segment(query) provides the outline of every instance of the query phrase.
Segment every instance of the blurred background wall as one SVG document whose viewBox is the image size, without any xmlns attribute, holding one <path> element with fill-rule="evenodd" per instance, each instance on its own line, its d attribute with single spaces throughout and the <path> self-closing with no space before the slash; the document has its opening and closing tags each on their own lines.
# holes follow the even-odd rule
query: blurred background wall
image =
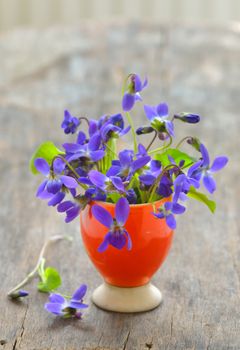
<svg viewBox="0 0 240 350">
<path fill-rule="evenodd" d="M 55 24 L 57 25 L 62 24 L 68 25 L 78 23 L 82 19 L 95 19 L 100 20 L 125 18 L 123 19 L 135 19 L 144 18 L 150 21 L 165 22 L 175 22 L 182 21 L 191 23 L 204 21 L 213 23 L 222 24 L 231 21 L 240 21 L 240 0 L 0 0 L 0 30 L 6 30 L 21 26 L 32 26 L 41 28 Z"/>
</svg>

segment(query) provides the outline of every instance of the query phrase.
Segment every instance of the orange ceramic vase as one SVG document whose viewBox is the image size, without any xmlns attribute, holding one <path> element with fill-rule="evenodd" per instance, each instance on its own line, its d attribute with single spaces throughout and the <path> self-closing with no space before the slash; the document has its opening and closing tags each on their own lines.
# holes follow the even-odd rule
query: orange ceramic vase
<svg viewBox="0 0 240 350">
<path fill-rule="evenodd" d="M 148 310 L 160 304 L 161 298 L 160 294 L 151 307 L 146 306 L 136 305 L 136 307 L 131 307 L 134 298 L 137 304 L 142 304 L 137 301 L 140 292 L 140 299 L 146 297 L 151 298 L 151 295 L 146 294 L 146 288 L 148 293 L 150 288 L 157 288 L 150 285 L 150 281 L 153 275 L 159 268 L 165 259 L 170 248 L 173 236 L 173 232 L 166 224 L 165 220 L 156 218 L 152 213 L 154 209 L 152 204 L 148 204 L 130 205 L 130 210 L 128 219 L 125 226 L 132 240 L 132 248 L 129 252 L 125 246 L 121 251 L 109 245 L 105 252 L 99 253 L 97 249 L 102 242 L 108 230 L 108 229 L 96 220 L 92 213 L 91 209 L 94 204 L 98 204 L 107 210 L 114 218 L 115 205 L 110 203 L 102 202 L 93 202 L 82 211 L 80 218 L 81 231 L 83 242 L 87 252 L 91 260 L 104 279 L 105 283 L 100 292 L 100 298 L 96 297 L 100 290 L 95 291 L 95 299 L 101 299 L 101 301 L 95 300 L 93 295 L 93 301 L 102 308 L 114 311 L 141 311 Z M 126 294 L 134 294 L 130 297 L 129 306 L 124 305 L 120 306 L 109 305 L 111 297 L 116 302 L 116 298 L 124 298 L 120 303 L 126 304 L 127 300 L 123 296 L 124 292 Z M 160 207 L 166 199 L 153 203 L 156 209 Z"/>
</svg>

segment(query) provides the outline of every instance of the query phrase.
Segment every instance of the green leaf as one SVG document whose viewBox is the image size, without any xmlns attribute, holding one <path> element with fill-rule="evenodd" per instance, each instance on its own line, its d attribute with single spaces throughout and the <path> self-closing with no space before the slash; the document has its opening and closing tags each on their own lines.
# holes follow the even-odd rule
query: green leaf
<svg viewBox="0 0 240 350">
<path fill-rule="evenodd" d="M 114 203 L 118 203 L 116 202 L 120 199 L 118 198 L 121 198 L 121 194 L 116 192 L 111 192 L 113 193 L 108 194 L 108 198 L 112 200 L 111 201 Z"/>
<path fill-rule="evenodd" d="M 181 160 L 183 160 L 185 161 L 184 166 L 184 168 L 186 168 L 193 164 L 192 163 L 196 161 L 196 159 L 181 151 L 177 149 L 169 148 L 171 149 L 169 149 L 162 153 L 156 154 L 154 158 L 162 163 L 163 168 L 164 167 L 172 163 L 170 161 L 167 156 L 171 156 L 175 161 L 177 165 L 178 165 Z"/>
<path fill-rule="evenodd" d="M 32 156 L 29 165 L 30 169 L 33 174 L 37 174 L 38 172 L 34 164 L 35 159 L 40 158 L 44 158 L 50 166 L 54 157 L 58 155 L 64 154 L 64 152 L 60 151 L 51 141 L 47 141 L 43 143 L 36 149 L 36 150 Z"/>
<path fill-rule="evenodd" d="M 41 276 L 42 280 L 42 281 L 38 283 L 38 290 L 42 292 L 50 292 L 56 290 L 61 284 L 61 278 L 57 270 L 51 267 L 47 267 L 44 271 L 44 273 L 41 272 L 40 278 Z"/>
<path fill-rule="evenodd" d="M 216 203 L 214 201 L 209 199 L 206 195 L 202 193 L 197 191 L 195 188 L 191 186 L 189 191 L 187 195 L 189 197 L 197 200 L 205 204 L 209 209 L 212 213 L 214 213 L 216 208 Z"/>
</svg>

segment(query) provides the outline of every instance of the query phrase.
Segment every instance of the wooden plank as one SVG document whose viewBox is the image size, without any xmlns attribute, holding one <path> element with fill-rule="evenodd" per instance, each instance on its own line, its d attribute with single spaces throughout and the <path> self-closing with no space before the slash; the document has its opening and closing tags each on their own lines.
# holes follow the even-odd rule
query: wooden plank
<svg viewBox="0 0 240 350">
<path fill-rule="evenodd" d="M 240 106 L 239 95 L 240 67 L 239 32 L 228 29 L 212 29 L 197 27 L 163 27 L 147 24 L 90 25 L 66 31 L 49 29 L 50 36 L 45 35 L 46 40 L 39 43 L 43 47 L 58 48 L 59 55 L 54 62 L 52 52 L 44 56 L 44 65 L 39 64 L 31 65 L 33 50 L 21 52 L 26 64 L 17 70 L 11 61 L 12 72 L 5 73 L 5 85 L 1 84 L 0 111 L 0 167 L 1 177 L 0 240 L 1 244 L 0 257 L 0 349 L 99 349 L 124 350 L 159 349 L 239 349 L 240 343 L 239 295 L 240 289 L 240 241 L 239 232 L 240 224 L 238 212 L 240 191 L 239 174 L 239 138 L 240 122 L 238 114 Z M 48 254 L 48 262 L 60 270 L 63 280 L 62 290 L 72 292 L 82 281 L 89 284 L 88 301 L 93 290 L 102 280 L 91 264 L 83 248 L 79 235 L 79 225 L 77 221 L 68 225 L 63 224 L 63 218 L 33 196 L 40 179 L 31 175 L 28 170 L 28 160 L 34 147 L 46 138 L 53 138 L 59 145 L 63 141 L 60 126 L 63 106 L 95 116 L 101 115 L 104 111 L 117 111 L 120 107 L 119 95 L 121 78 L 126 70 L 149 74 L 149 91 L 144 95 L 152 103 L 159 103 L 162 99 L 170 102 L 172 110 L 190 110 L 201 113 L 203 117 L 199 127 L 187 125 L 177 129 L 177 135 L 197 134 L 213 152 L 213 156 L 224 153 L 230 157 L 230 163 L 224 172 L 217 177 L 219 187 L 216 197 L 219 207 L 213 217 L 204 206 L 194 203 L 185 216 L 179 219 L 173 247 L 166 262 L 154 277 L 154 282 L 162 291 L 165 300 L 159 308 L 151 312 L 139 314 L 117 314 L 101 311 L 91 304 L 82 322 L 71 320 L 59 320 L 46 313 L 43 307 L 47 297 L 37 292 L 34 283 L 29 287 L 30 297 L 21 303 L 12 303 L 5 298 L 6 292 L 33 266 L 43 241 L 52 234 L 67 233 L 74 235 L 74 243 L 61 242 L 55 245 Z M 7 67 L 7 52 L 14 52 L 14 42 L 3 36 L 0 40 L 1 55 L 4 59 L 0 68 Z M 146 122 L 139 106 L 134 122 L 141 124 Z M 29 31 L 29 46 L 39 34 Z M 19 43 L 24 40 L 25 33 L 18 31 Z M 81 43 L 83 35 L 88 42 L 88 46 Z M 16 67 L 21 56 L 16 59 Z"/>
</svg>

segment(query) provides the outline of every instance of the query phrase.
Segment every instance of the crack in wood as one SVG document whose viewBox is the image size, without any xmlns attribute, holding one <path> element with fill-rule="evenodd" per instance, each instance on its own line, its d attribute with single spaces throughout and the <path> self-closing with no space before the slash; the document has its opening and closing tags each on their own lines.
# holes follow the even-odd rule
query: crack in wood
<svg viewBox="0 0 240 350">
<path fill-rule="evenodd" d="M 126 339 L 124 343 L 123 350 L 125 350 L 129 339 L 130 333 L 132 331 L 129 331 L 127 335 Z"/>
<path fill-rule="evenodd" d="M 28 303 L 26 309 L 26 310 L 24 315 L 20 331 L 20 333 L 16 338 L 13 344 L 12 350 L 17 350 L 17 345 L 19 349 L 25 330 L 24 324 L 26 319 L 26 318 L 29 307 Z M 19 345 L 18 343 L 19 340 Z"/>
</svg>

